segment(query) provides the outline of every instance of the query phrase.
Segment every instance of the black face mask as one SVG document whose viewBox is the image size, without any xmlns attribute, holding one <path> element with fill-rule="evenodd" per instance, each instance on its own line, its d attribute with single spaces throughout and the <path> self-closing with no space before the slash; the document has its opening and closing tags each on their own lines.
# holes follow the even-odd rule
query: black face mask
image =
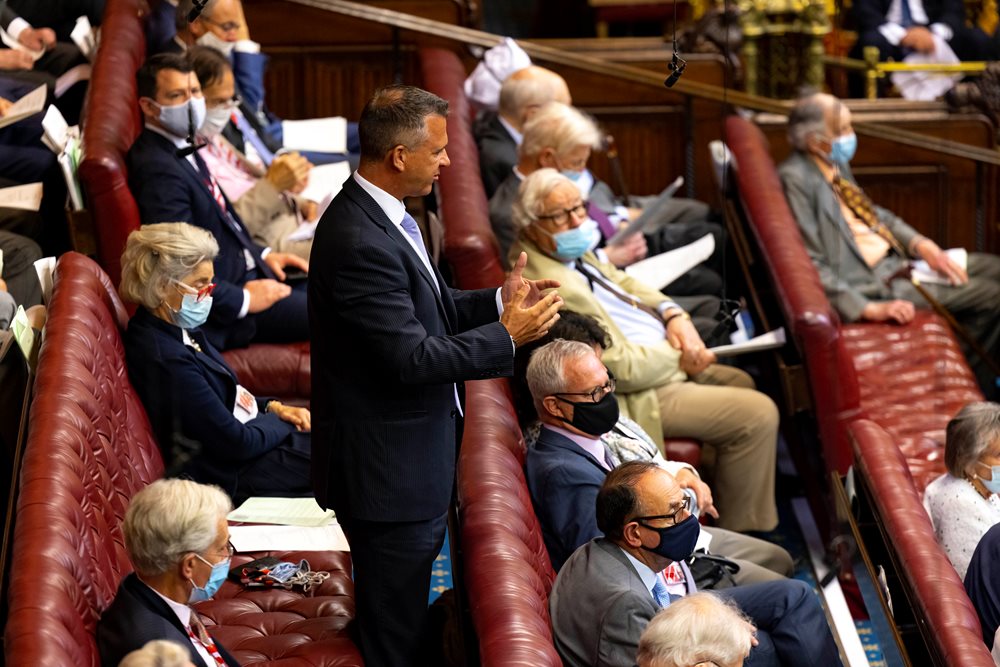
<svg viewBox="0 0 1000 667">
<path fill-rule="evenodd" d="M 596 438 L 601 436 L 610 431 L 618 421 L 619 415 L 619 408 L 614 392 L 609 392 L 597 404 L 589 400 L 579 402 L 575 402 L 556 396 L 557 399 L 574 406 L 574 414 L 572 420 L 559 419 L 581 431 Z"/>
<path fill-rule="evenodd" d="M 663 528 L 655 528 L 640 521 L 640 525 L 659 534 L 660 541 L 656 547 L 641 547 L 646 550 L 657 554 L 672 561 L 682 561 L 690 557 L 695 548 L 700 532 L 700 525 L 696 516 L 692 514 L 684 520 L 677 524 Z"/>
</svg>

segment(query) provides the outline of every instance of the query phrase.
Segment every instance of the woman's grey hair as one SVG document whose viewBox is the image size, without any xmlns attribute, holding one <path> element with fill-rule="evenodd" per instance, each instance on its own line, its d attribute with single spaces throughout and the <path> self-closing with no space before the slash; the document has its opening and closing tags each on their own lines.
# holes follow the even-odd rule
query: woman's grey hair
<svg viewBox="0 0 1000 667">
<path fill-rule="evenodd" d="M 592 347 L 582 342 L 557 339 L 539 348 L 532 353 L 526 372 L 526 380 L 537 409 L 542 414 L 540 406 L 543 399 L 548 396 L 566 391 L 565 363 L 568 361 L 595 354 Z"/>
<path fill-rule="evenodd" d="M 601 148 L 601 134 L 595 122 L 589 117 L 573 107 L 562 103 L 553 101 L 546 104 L 525 124 L 522 142 L 519 148 L 520 156 L 534 157 L 540 155 L 545 148 L 552 148 L 557 156 L 562 156 L 579 146 L 584 145 L 594 149 Z"/>
<path fill-rule="evenodd" d="M 214 260 L 220 250 L 218 244 L 210 232 L 190 224 L 178 222 L 144 225 L 129 235 L 121 261 L 121 276 L 120 292 L 124 299 L 152 310 L 161 305 L 168 289 L 174 281 L 180 281 L 204 261 Z"/>
<path fill-rule="evenodd" d="M 512 221 L 516 229 L 524 229 L 532 225 L 543 212 L 545 201 L 555 188 L 563 184 L 568 184 L 576 188 L 575 183 L 555 169 L 549 168 L 543 168 L 533 172 L 522 181 L 518 190 L 518 196 L 513 204 L 511 213 Z"/>
<path fill-rule="evenodd" d="M 980 458 L 1000 437 L 1000 404 L 993 402 L 973 402 L 964 406 L 947 425 L 944 460 L 946 467 L 953 476 L 961 478 L 966 475 L 966 470 Z"/>
<path fill-rule="evenodd" d="M 123 530 L 126 548 L 136 572 L 141 575 L 154 576 L 166 572 L 176 565 L 186 554 L 205 552 L 217 540 L 219 523 L 232 509 L 231 499 L 218 487 L 181 479 L 161 479 L 152 483 L 134 496 L 124 517 Z"/>
<path fill-rule="evenodd" d="M 710 592 L 699 592 L 672 603 L 656 615 L 641 635 L 636 661 L 639 667 L 686 667 L 706 662 L 714 662 L 719 665 L 741 664 L 750 651 L 753 631 L 751 623 L 732 601 L 726 601 Z"/>
<path fill-rule="evenodd" d="M 828 129 L 825 113 L 826 109 L 832 104 L 839 106 L 841 102 L 832 96 L 821 93 L 813 93 L 800 98 L 796 103 L 788 117 L 787 136 L 790 145 L 795 149 L 801 151 L 807 150 L 809 138 L 816 134 L 827 134 Z"/>
<path fill-rule="evenodd" d="M 153 640 L 148 642 L 140 649 L 135 650 L 127 654 L 118 665 L 118 667 L 187 667 L 191 664 L 188 650 L 177 643 L 166 640 Z"/>
</svg>

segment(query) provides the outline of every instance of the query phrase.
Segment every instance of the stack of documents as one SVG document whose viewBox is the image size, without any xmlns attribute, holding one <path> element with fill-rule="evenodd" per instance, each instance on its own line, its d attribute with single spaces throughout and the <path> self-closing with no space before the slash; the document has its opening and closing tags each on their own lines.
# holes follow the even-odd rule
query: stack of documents
<svg viewBox="0 0 1000 667">
<path fill-rule="evenodd" d="M 345 536 L 332 511 L 321 509 L 314 498 L 285 498 L 255 497 L 249 499 L 228 515 L 228 521 L 267 525 L 242 525 L 229 527 L 231 541 L 238 552 L 307 550 L 316 551 L 331 550 L 350 551 Z"/>
</svg>

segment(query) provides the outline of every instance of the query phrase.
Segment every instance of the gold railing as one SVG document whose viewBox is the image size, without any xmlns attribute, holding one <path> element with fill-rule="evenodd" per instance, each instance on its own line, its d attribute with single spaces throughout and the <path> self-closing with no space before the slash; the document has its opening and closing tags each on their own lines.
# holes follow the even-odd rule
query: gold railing
<svg viewBox="0 0 1000 667">
<path fill-rule="evenodd" d="M 929 72 L 943 74 L 956 74 L 973 75 L 980 74 L 985 70 L 987 63 L 980 61 L 953 63 L 934 63 L 910 64 L 891 61 L 883 62 L 879 60 L 879 52 L 877 47 L 870 46 L 863 49 L 863 59 L 859 59 L 839 56 L 824 56 L 823 61 L 825 65 L 864 72 L 865 79 L 865 95 L 867 99 L 877 99 L 878 81 L 893 73 L 900 72 Z"/>
</svg>

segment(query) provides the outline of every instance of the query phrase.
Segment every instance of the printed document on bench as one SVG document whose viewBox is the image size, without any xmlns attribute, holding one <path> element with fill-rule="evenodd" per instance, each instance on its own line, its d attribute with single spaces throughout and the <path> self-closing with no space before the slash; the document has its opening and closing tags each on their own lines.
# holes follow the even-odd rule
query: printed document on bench
<svg viewBox="0 0 1000 667">
<path fill-rule="evenodd" d="M 707 234 L 695 242 L 645 259 L 624 268 L 626 274 L 652 287 L 661 289 L 669 285 L 682 275 L 709 258 L 715 250 L 715 240 L 711 234 Z"/>
<path fill-rule="evenodd" d="M 709 348 L 718 357 L 725 357 L 736 356 L 753 352 L 775 349 L 783 346 L 786 342 L 786 335 L 783 326 L 779 328 L 741 343 L 730 344 Z"/>
<path fill-rule="evenodd" d="M 912 262 L 912 277 L 918 279 L 921 283 L 932 284 L 941 284 L 946 285 L 950 284 L 948 278 L 930 267 L 925 260 L 917 260 Z M 949 258 L 965 271 L 968 271 L 968 252 L 963 248 L 952 248 L 945 251 Z"/>
<path fill-rule="evenodd" d="M 322 510 L 314 498 L 251 497 L 228 515 L 227 519 L 232 522 L 259 523 L 313 527 L 324 526 L 330 523 L 334 516 L 333 510 Z"/>
</svg>

